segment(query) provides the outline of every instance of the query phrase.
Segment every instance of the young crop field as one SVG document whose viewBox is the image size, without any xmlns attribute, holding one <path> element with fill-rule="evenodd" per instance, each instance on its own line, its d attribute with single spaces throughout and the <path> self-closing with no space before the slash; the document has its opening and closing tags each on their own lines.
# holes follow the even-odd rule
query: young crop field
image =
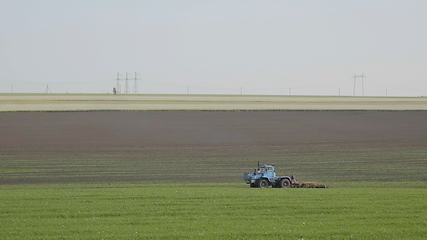
<svg viewBox="0 0 427 240">
<path fill-rule="evenodd" d="M 292 96 L 242 95 L 123 95 L 101 94 L 0 94 L 0 111 L 77 111 L 106 110 L 427 110 L 427 97 L 348 97 L 326 96 Z"/>
<path fill-rule="evenodd" d="M 341 239 L 409 239 L 413 240 L 424 239 L 427 234 L 427 188 L 405 188 L 401 187 L 369 188 L 289 189 L 251 189 L 241 184 L 157 184 L 65 185 L 36 185 L 0 186 L 0 240 L 41 239 L 168 239 L 305 239 L 310 240 Z"/>
</svg>

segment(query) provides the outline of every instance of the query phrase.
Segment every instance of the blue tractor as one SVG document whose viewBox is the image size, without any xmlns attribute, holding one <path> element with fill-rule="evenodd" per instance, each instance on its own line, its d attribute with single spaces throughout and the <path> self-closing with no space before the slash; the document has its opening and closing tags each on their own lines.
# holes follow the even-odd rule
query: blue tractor
<svg viewBox="0 0 427 240">
<path fill-rule="evenodd" d="M 277 176 L 274 165 L 262 165 L 260 168 L 258 163 L 258 168 L 254 169 L 254 173 L 244 173 L 243 180 L 244 178 L 245 183 L 250 184 L 250 187 L 257 188 L 265 188 L 269 187 L 280 188 L 287 188 L 292 186 L 293 182 L 293 177 L 285 176 Z"/>
</svg>

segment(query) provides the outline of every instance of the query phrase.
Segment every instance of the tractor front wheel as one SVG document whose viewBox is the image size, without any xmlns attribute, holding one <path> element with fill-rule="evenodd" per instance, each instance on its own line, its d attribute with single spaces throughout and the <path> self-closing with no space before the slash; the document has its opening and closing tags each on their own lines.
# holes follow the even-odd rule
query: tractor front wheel
<svg viewBox="0 0 427 240">
<path fill-rule="evenodd" d="M 285 179 L 287 178 L 283 179 L 280 181 L 280 187 L 282 188 L 286 188 L 290 187 L 291 183 L 290 183 L 289 179 Z"/>
<path fill-rule="evenodd" d="M 259 188 L 267 188 L 269 185 L 268 181 L 266 179 L 263 179 L 259 180 L 259 186 L 258 184 Z"/>
</svg>

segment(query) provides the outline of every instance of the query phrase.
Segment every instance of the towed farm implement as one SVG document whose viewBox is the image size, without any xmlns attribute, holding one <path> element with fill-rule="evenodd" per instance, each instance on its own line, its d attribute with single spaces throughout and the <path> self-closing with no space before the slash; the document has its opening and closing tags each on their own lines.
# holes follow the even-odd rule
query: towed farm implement
<svg viewBox="0 0 427 240">
<path fill-rule="evenodd" d="M 269 187 L 278 188 L 326 188 L 326 185 L 315 182 L 306 182 L 298 181 L 292 176 L 276 176 L 276 170 L 274 165 L 262 165 L 260 168 L 258 163 L 258 168 L 254 169 L 253 173 L 244 173 L 243 178 L 244 182 L 248 184 L 253 188 L 265 188 Z"/>
</svg>

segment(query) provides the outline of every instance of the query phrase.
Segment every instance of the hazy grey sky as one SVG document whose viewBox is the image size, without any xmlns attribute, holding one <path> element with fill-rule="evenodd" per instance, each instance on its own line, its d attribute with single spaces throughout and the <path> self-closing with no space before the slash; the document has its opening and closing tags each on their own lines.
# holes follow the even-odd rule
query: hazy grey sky
<svg viewBox="0 0 427 240">
<path fill-rule="evenodd" d="M 142 72 L 143 79 L 139 83 L 139 90 L 146 93 L 184 93 L 188 85 L 192 93 L 239 93 L 242 86 L 245 93 L 276 94 L 286 94 L 291 87 L 294 94 L 337 94 L 340 87 L 342 94 L 351 94 L 353 73 L 365 72 L 368 76 L 366 86 L 368 95 L 384 95 L 387 87 L 390 95 L 427 95 L 427 1 L 423 0 L 310 0 L 214 0 L 210 1 L 192 0 L 146 0 L 0 0 L 0 92 L 9 92 L 13 83 L 15 91 L 42 92 L 47 83 L 53 92 L 107 92 L 113 87 L 116 72 Z"/>
</svg>

